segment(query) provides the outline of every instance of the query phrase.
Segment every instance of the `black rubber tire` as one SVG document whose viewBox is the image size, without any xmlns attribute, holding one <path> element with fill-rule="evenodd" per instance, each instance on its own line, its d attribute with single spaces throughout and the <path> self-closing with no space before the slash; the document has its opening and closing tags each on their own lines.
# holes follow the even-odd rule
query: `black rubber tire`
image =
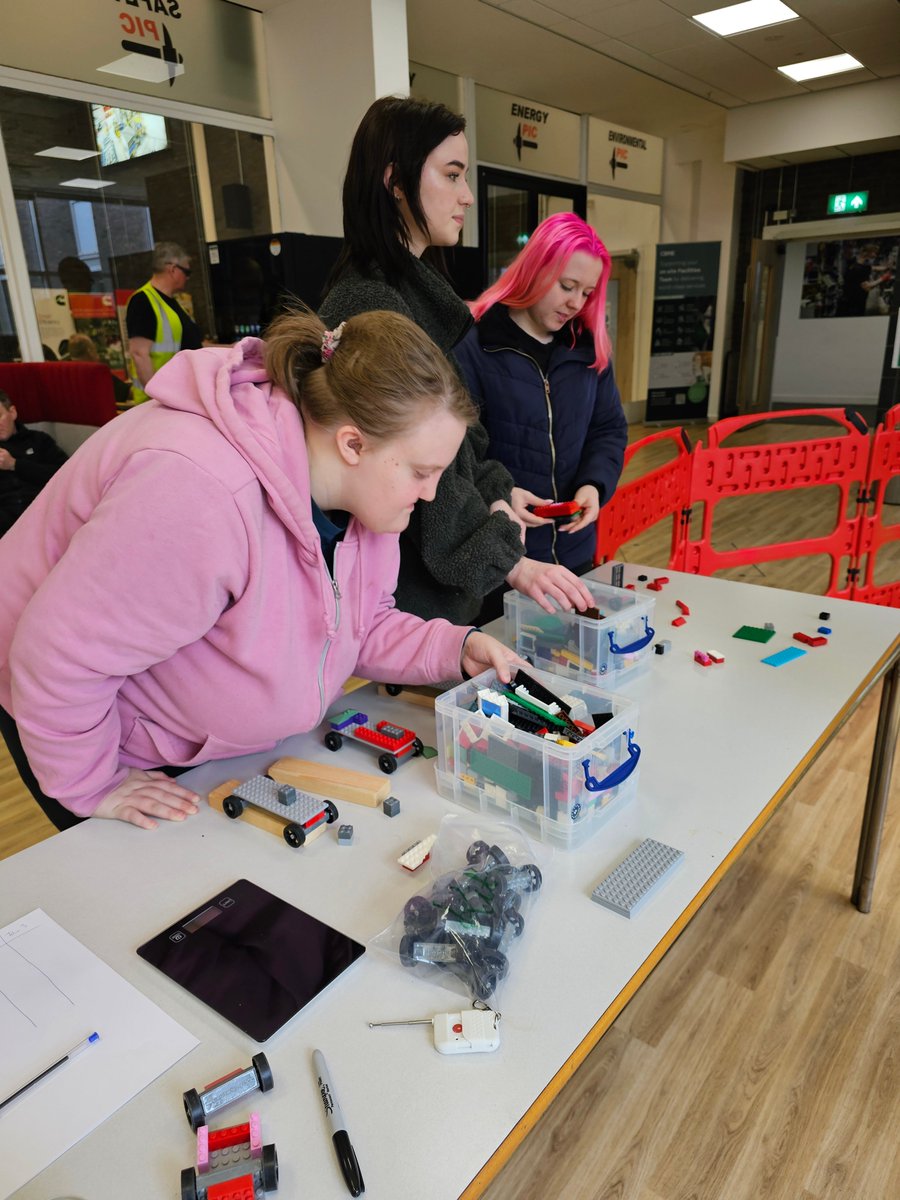
<svg viewBox="0 0 900 1200">
<path fill-rule="evenodd" d="M 420 756 L 424 750 L 424 744 L 419 737 L 415 737 L 413 741 L 413 752 L 414 756 Z"/>
<path fill-rule="evenodd" d="M 283 834 L 284 839 L 288 845 L 295 849 L 302 847 L 306 840 L 306 834 L 303 827 L 293 822 L 291 822 L 284 827 Z"/>
<path fill-rule="evenodd" d="M 324 741 L 324 745 L 331 751 L 335 752 L 341 749 L 343 742 L 343 738 L 341 734 L 336 731 L 329 731 L 325 736 Z"/>
<path fill-rule="evenodd" d="M 223 810 L 228 817 L 232 819 L 237 819 L 242 814 L 244 806 L 243 801 L 238 797 L 234 795 L 229 795 L 223 802 Z"/>
<path fill-rule="evenodd" d="M 393 754 L 385 753 L 379 755 L 378 760 L 379 767 L 384 774 L 391 774 L 395 772 L 398 765 L 397 760 Z"/>
<path fill-rule="evenodd" d="M 251 1061 L 256 1073 L 261 1093 L 269 1091 L 274 1087 L 274 1078 L 268 1061 L 264 1053 L 260 1052 L 253 1057 Z"/>
<path fill-rule="evenodd" d="M 402 692 L 403 689 L 401 685 L 391 684 L 385 684 L 385 690 L 388 695 L 394 697 L 399 696 Z"/>
<path fill-rule="evenodd" d="M 205 1124 L 207 1120 L 199 1094 L 195 1089 L 190 1089 L 183 1094 L 183 1103 L 190 1128 L 195 1131 L 201 1126 Z"/>
<path fill-rule="evenodd" d="M 325 802 L 324 809 L 326 816 L 326 823 L 331 824 L 337 820 L 339 816 L 338 808 L 329 800 Z"/>
<path fill-rule="evenodd" d="M 263 1187 L 266 1192 L 277 1190 L 279 1176 L 278 1159 L 275 1144 L 264 1144 L 262 1150 L 261 1170 Z"/>
<path fill-rule="evenodd" d="M 181 1173 L 181 1200 L 197 1200 L 196 1177 L 195 1172 L 193 1168 L 184 1168 Z"/>
</svg>

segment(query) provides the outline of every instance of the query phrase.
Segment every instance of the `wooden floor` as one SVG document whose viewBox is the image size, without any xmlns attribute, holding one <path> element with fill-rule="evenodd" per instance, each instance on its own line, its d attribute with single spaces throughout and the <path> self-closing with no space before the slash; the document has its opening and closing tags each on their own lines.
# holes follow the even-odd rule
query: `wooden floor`
<svg viewBox="0 0 900 1200">
<path fill-rule="evenodd" d="M 900 786 L 893 787 L 872 914 L 860 915 L 848 902 L 878 700 L 873 694 L 837 737 L 730 873 L 483 1196 L 491 1200 L 898 1200 L 900 1190 Z M 0 856 L 13 852 L 53 833 L 22 788 L 4 752 L 0 752 Z M 801 517 L 787 502 L 767 505 L 764 517 L 736 517 L 729 538 L 748 537 L 747 521 L 761 523 L 772 540 L 797 536 L 798 519 L 808 527 L 829 519 L 808 499 Z M 750 581 L 817 592 L 817 566 L 793 567 L 789 583 L 767 565 L 743 576 Z M 659 529 L 628 549 L 627 558 L 661 568 L 667 564 L 668 531 Z"/>
</svg>

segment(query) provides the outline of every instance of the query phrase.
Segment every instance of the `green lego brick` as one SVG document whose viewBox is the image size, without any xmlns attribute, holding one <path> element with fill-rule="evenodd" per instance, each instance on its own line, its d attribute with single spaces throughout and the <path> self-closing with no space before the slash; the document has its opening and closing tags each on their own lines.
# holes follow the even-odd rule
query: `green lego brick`
<svg viewBox="0 0 900 1200">
<path fill-rule="evenodd" d="M 775 630 L 773 630 L 747 625 L 742 625 L 732 636 L 736 638 L 762 643 L 768 642 L 775 635 Z"/>
<path fill-rule="evenodd" d="M 469 755 L 469 765 L 472 771 L 483 776 L 492 782 L 522 797 L 527 801 L 531 800 L 532 781 L 529 776 L 513 768 L 496 762 L 483 752 L 473 748 Z"/>
</svg>

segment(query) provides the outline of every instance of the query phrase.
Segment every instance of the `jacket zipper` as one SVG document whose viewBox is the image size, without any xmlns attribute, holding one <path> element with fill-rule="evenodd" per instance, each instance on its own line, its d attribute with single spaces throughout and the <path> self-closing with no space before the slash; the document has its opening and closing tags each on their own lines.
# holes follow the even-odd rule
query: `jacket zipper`
<svg viewBox="0 0 900 1200">
<path fill-rule="evenodd" d="M 323 564 L 328 574 L 335 600 L 335 610 L 334 629 L 335 635 L 340 626 L 342 597 L 336 577 L 337 555 L 341 544 L 336 542 L 334 555 L 332 572 L 328 573 L 327 564 Z M 317 724 L 321 723 L 324 718 L 327 705 L 324 692 L 324 674 L 327 655 L 333 640 L 332 638 L 326 638 L 320 658 L 317 676 L 317 681 L 320 700 L 320 716 Z"/>
<path fill-rule="evenodd" d="M 494 349 L 485 349 L 485 353 L 499 353 L 505 351 L 517 354 L 533 363 L 540 376 L 543 383 L 548 421 L 549 441 L 551 457 L 551 476 L 552 498 L 554 502 L 558 501 L 558 497 L 555 476 L 556 455 L 553 431 L 553 419 L 550 392 L 549 378 L 545 374 L 536 360 L 525 352 L 512 347 L 498 347 Z M 551 525 L 551 550 L 554 560 L 558 565 L 559 561 L 556 553 L 557 529 L 555 522 Z"/>
</svg>

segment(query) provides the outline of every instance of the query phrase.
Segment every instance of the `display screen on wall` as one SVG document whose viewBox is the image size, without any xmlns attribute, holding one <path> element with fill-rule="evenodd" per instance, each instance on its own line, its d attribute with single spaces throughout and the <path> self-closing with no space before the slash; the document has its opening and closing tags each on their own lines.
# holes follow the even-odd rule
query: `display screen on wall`
<svg viewBox="0 0 900 1200">
<path fill-rule="evenodd" d="M 826 241 L 807 244 L 799 316 L 804 319 L 874 316 L 886 316 L 891 309 L 898 263 L 900 240 L 895 237 Z"/>
<path fill-rule="evenodd" d="M 165 149 L 168 143 L 164 118 L 159 115 L 92 103 L 91 107 L 97 148 L 102 166 L 108 166 Z"/>
</svg>

